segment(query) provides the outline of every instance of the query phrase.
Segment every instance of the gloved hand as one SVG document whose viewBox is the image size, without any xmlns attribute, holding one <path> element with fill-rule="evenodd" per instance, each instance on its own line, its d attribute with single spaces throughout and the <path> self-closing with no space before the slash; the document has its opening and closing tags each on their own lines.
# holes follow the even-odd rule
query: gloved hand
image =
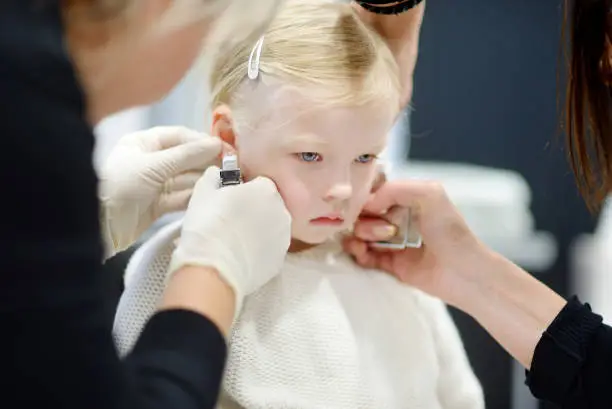
<svg viewBox="0 0 612 409">
<path fill-rule="evenodd" d="M 206 168 L 219 160 L 222 148 L 220 139 L 208 136 L 183 127 L 156 127 L 151 129 L 130 134 L 122 138 L 109 156 L 100 174 L 99 196 L 102 208 L 101 222 L 106 246 L 106 258 L 129 247 L 153 222 L 166 213 L 183 210 L 187 207 L 194 186 Z"/>
<path fill-rule="evenodd" d="M 173 273 L 185 266 L 197 266 L 214 267 L 235 292 L 237 303 L 236 314 L 238 314 L 243 298 L 257 290 L 280 272 L 290 243 L 291 231 L 291 217 L 274 183 L 268 178 L 260 177 L 240 185 L 219 188 L 220 180 L 218 167 L 210 167 L 195 187 L 193 195 L 184 219 L 180 239 L 172 257 L 167 276 L 169 280 Z"/>
</svg>

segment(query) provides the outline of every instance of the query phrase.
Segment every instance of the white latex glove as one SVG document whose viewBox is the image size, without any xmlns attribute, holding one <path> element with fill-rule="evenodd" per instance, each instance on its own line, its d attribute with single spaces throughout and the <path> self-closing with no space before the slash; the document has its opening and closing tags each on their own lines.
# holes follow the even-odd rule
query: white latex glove
<svg viewBox="0 0 612 409">
<path fill-rule="evenodd" d="M 183 210 L 187 207 L 194 185 L 207 167 L 218 162 L 222 147 L 221 140 L 183 127 L 156 127 L 151 129 L 130 134 L 122 138 L 109 156 L 100 174 L 99 196 L 101 201 L 102 211 L 101 219 L 107 258 L 129 247 L 153 222 L 166 213 Z"/>
<path fill-rule="evenodd" d="M 220 180 L 218 167 L 210 167 L 197 184 L 184 219 L 180 238 L 171 260 L 168 277 L 174 272 L 187 265 L 214 267 L 234 290 L 237 302 L 236 315 L 240 310 L 243 298 L 257 290 L 280 272 L 290 243 L 291 231 L 291 217 L 274 183 L 268 178 L 260 177 L 243 184 L 219 188 Z"/>
</svg>

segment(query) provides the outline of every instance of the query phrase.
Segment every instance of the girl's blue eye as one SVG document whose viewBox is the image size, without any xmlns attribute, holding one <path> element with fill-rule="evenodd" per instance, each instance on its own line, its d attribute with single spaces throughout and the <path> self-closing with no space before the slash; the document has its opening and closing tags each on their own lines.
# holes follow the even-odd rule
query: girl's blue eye
<svg viewBox="0 0 612 409">
<path fill-rule="evenodd" d="M 373 161 L 376 157 L 375 155 L 371 154 L 365 154 L 357 157 L 356 161 L 359 163 L 368 163 Z"/>
<path fill-rule="evenodd" d="M 321 155 L 315 152 L 302 152 L 297 154 L 298 158 L 303 161 L 306 162 L 316 162 L 321 160 Z"/>
</svg>

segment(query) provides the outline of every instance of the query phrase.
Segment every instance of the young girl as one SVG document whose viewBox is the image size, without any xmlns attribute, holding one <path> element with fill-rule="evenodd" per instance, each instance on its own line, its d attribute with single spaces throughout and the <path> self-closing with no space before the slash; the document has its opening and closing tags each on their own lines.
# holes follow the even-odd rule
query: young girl
<svg viewBox="0 0 612 409">
<path fill-rule="evenodd" d="M 341 249 L 337 236 L 351 227 L 368 198 L 378 169 L 376 160 L 386 143 L 386 135 L 400 109 L 400 91 L 396 63 L 381 39 L 361 22 L 348 5 L 330 4 L 325 7 L 312 1 L 289 1 L 261 38 L 224 51 L 219 55 L 211 82 L 213 93 L 213 133 L 235 149 L 245 178 L 266 175 L 275 181 L 291 215 L 293 241 L 282 273 L 245 301 L 230 338 L 230 352 L 220 406 L 224 408 L 335 408 L 480 409 L 484 407 L 481 388 L 472 372 L 456 329 L 443 303 L 376 271 L 360 269 Z M 115 321 L 116 339 L 122 354 L 129 350 L 162 293 L 165 271 L 180 230 L 180 221 L 165 228 L 142 247 L 132 259 L 126 275 L 126 290 Z"/>
</svg>

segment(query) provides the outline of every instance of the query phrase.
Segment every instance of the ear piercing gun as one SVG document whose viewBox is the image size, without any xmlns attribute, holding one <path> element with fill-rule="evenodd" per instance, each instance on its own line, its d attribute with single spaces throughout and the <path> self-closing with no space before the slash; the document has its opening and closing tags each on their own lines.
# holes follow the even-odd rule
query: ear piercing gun
<svg viewBox="0 0 612 409">
<path fill-rule="evenodd" d="M 223 187 L 234 185 L 242 184 L 242 177 L 238 162 L 237 156 L 234 154 L 228 154 L 223 157 L 222 162 L 222 166 L 220 172 L 220 177 L 221 181 L 220 186 Z"/>
</svg>

